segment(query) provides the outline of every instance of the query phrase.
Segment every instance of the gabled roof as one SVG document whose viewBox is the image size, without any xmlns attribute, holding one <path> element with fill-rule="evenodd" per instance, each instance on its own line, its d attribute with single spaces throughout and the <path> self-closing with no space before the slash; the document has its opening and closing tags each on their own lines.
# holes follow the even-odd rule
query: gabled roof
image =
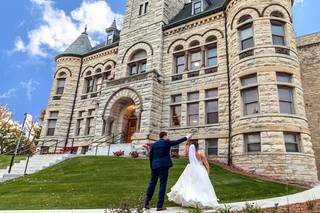
<svg viewBox="0 0 320 213">
<path fill-rule="evenodd" d="M 88 52 L 92 47 L 90 41 L 86 32 L 84 32 L 61 54 L 69 54 L 78 55 L 82 55 Z"/>
<path fill-rule="evenodd" d="M 185 23 L 195 19 L 200 18 L 204 16 L 210 15 L 212 13 L 218 12 L 223 10 L 225 5 L 228 0 L 211 0 L 207 1 L 212 3 L 202 12 L 198 14 L 194 15 L 192 15 L 192 2 L 185 4 L 183 9 L 172 19 L 169 22 L 165 27 L 164 25 L 164 29 L 168 29 Z"/>
</svg>

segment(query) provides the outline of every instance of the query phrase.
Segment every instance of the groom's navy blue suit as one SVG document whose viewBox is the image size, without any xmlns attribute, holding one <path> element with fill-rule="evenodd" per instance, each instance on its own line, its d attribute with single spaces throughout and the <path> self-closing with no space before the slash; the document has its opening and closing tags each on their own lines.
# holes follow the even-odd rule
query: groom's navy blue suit
<svg viewBox="0 0 320 213">
<path fill-rule="evenodd" d="M 173 166 L 170 154 L 170 150 L 172 146 L 175 146 L 186 141 L 188 137 L 184 137 L 176 141 L 165 140 L 161 139 L 153 144 L 150 153 L 151 178 L 147 192 L 146 203 L 144 204 L 148 207 L 154 193 L 159 177 L 160 177 L 160 188 L 158 200 L 157 208 L 162 208 L 163 206 L 166 189 L 169 168 Z"/>
</svg>

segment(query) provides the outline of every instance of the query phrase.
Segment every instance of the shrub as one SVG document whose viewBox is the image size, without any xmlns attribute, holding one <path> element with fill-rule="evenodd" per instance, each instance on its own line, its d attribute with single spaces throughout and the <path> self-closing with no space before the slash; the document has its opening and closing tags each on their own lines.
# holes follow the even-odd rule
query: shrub
<svg viewBox="0 0 320 213">
<path fill-rule="evenodd" d="M 152 149 L 152 144 L 150 143 L 146 144 L 145 144 L 141 147 L 137 149 L 137 152 L 142 155 L 144 155 L 148 157 L 150 155 L 151 147 Z"/>
<path fill-rule="evenodd" d="M 223 208 L 219 208 L 218 211 L 218 213 L 233 213 L 232 209 L 233 208 L 224 204 L 224 207 Z"/>
<path fill-rule="evenodd" d="M 124 155 L 124 151 L 120 150 L 121 151 L 113 152 L 114 156 L 115 156 L 119 157 Z"/>
<path fill-rule="evenodd" d="M 263 213 L 263 212 L 262 208 L 254 204 L 245 203 L 247 204 L 244 206 L 246 207 L 242 208 L 243 213 Z"/>
<path fill-rule="evenodd" d="M 139 157 L 139 153 L 137 151 L 133 151 L 128 154 L 133 158 L 138 158 Z"/>
<path fill-rule="evenodd" d="M 177 152 L 171 152 L 171 157 L 174 158 L 179 158 L 179 153 Z"/>
</svg>

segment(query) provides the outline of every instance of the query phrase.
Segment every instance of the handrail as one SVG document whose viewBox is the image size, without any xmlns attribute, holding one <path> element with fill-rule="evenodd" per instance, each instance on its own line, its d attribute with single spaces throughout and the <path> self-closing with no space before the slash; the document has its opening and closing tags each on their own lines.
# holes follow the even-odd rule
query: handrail
<svg viewBox="0 0 320 213">
<path fill-rule="evenodd" d="M 98 149 L 102 144 L 109 144 L 108 154 L 109 156 L 110 148 L 111 144 L 114 143 L 114 139 L 115 139 L 120 136 L 120 138 L 123 134 L 124 133 L 120 133 L 116 135 L 113 134 L 113 136 L 107 140 L 103 142 L 98 143 L 97 145 L 92 148 L 95 148 L 95 155 L 97 155 Z"/>
</svg>

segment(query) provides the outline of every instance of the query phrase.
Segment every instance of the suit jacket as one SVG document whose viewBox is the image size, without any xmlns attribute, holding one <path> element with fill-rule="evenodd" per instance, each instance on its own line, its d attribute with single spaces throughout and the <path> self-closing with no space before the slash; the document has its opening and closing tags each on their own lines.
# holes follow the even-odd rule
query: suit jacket
<svg viewBox="0 0 320 213">
<path fill-rule="evenodd" d="M 172 167 L 173 164 L 172 163 L 170 152 L 171 147 L 187 141 L 187 137 L 184 137 L 176 141 L 168 141 L 161 139 L 153 144 L 151 149 L 149 158 L 150 160 L 150 166 L 152 170 L 164 167 Z"/>
</svg>

